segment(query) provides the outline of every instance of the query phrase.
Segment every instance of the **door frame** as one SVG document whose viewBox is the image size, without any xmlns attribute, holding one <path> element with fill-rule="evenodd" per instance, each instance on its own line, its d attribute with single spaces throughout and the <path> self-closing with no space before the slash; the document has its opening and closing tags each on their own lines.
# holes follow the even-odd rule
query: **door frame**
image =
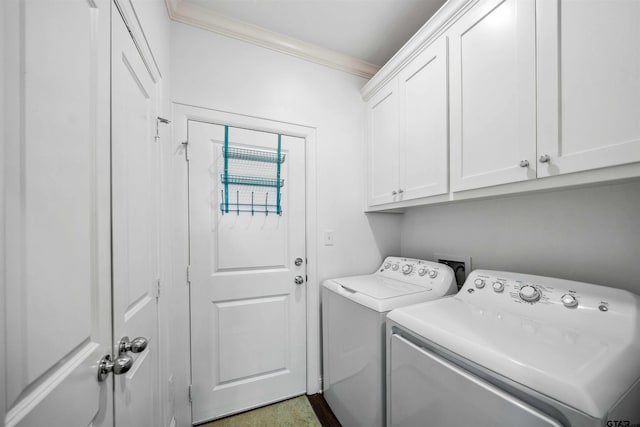
<svg viewBox="0 0 640 427">
<path fill-rule="evenodd" d="M 182 259 L 188 262 L 189 239 L 188 212 L 188 172 L 183 143 L 188 139 L 188 121 L 197 121 L 214 124 L 232 126 L 273 133 L 280 133 L 305 139 L 305 221 L 307 265 L 306 320 L 306 335 L 307 365 L 306 386 L 307 394 L 314 394 L 320 392 L 321 385 L 320 368 L 320 304 L 319 285 L 317 281 L 317 200 L 316 137 L 317 131 L 315 127 L 229 112 L 213 108 L 199 107 L 173 102 L 172 107 L 174 158 L 174 179 L 178 184 L 175 189 L 175 219 L 187 214 L 186 221 L 182 221 L 180 233 L 184 234 L 182 243 L 187 246 L 179 249 L 188 251 Z M 183 288 L 185 293 L 173 301 L 177 301 L 172 319 L 184 319 L 177 327 L 181 329 L 180 343 L 174 342 L 173 346 L 190 349 L 190 308 L 188 304 L 189 290 L 185 276 L 184 287 L 176 288 L 179 293 Z M 174 374 L 182 376 L 186 386 L 190 385 L 190 356 L 188 370 L 174 366 Z M 177 264 L 179 271 L 186 271 L 187 265 L 181 267 Z"/>
</svg>

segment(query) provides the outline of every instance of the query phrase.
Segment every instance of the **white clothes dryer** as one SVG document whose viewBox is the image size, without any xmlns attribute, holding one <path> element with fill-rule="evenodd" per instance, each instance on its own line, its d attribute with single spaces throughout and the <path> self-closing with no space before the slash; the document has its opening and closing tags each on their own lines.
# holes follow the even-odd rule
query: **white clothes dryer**
<svg viewBox="0 0 640 427">
<path fill-rule="evenodd" d="M 385 425 L 385 315 L 395 308 L 439 298 L 457 292 L 453 269 L 443 264 L 409 258 L 387 257 L 380 268 L 372 274 L 327 280 L 322 285 L 323 367 L 323 385 L 324 397 L 343 427 L 381 427 Z"/>
<path fill-rule="evenodd" d="M 471 273 L 459 293 L 453 297 L 393 310 L 388 316 L 387 372 L 388 426 L 480 427 L 521 426 L 529 427 L 552 426 L 640 426 L 640 296 L 614 288 L 545 277 L 503 272 L 478 270 Z"/>
</svg>

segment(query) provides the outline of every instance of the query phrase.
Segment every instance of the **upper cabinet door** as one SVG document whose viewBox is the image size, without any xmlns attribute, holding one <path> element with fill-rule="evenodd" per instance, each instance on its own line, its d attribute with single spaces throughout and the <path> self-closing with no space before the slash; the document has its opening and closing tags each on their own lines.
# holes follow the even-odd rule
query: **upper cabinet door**
<svg viewBox="0 0 640 427">
<path fill-rule="evenodd" d="M 400 73 L 399 82 L 400 113 L 399 186 L 402 191 L 400 196 L 402 200 L 407 200 L 446 193 L 448 189 L 448 96 L 447 73 L 447 41 L 445 37 L 441 37 L 420 54 Z"/>
<path fill-rule="evenodd" d="M 537 2 L 538 24 L 538 156 L 549 156 L 547 162 L 538 164 L 538 176 L 542 177 L 640 161 L 640 1 L 636 0 L 546 0 Z"/>
<path fill-rule="evenodd" d="M 398 187 L 398 138 L 399 134 L 398 121 L 398 107 L 397 80 L 394 79 L 384 87 L 370 99 L 367 105 L 368 141 L 369 156 L 368 187 L 368 206 L 392 202 L 396 200 Z"/>
<path fill-rule="evenodd" d="M 494 0 L 479 3 L 458 20 L 447 33 L 450 38 L 451 171 L 452 191 L 458 191 L 526 180 L 535 178 L 536 111 L 535 52 L 535 0 Z"/>
</svg>

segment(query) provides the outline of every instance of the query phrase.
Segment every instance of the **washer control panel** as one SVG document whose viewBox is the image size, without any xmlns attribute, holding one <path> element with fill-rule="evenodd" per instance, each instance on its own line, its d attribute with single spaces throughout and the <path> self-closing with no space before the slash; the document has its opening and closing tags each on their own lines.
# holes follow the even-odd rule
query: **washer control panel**
<svg viewBox="0 0 640 427">
<path fill-rule="evenodd" d="M 495 305 L 515 307 L 515 304 L 524 306 L 539 307 L 552 307 L 569 312 L 579 309 L 590 309 L 604 314 L 622 302 L 617 302 L 618 294 L 626 292 L 622 290 L 579 282 L 547 277 L 505 272 L 476 270 L 469 275 L 458 296 L 466 300 Z M 610 296 L 616 294 L 616 299 Z"/>
<path fill-rule="evenodd" d="M 450 287 L 451 283 L 455 283 L 453 270 L 449 266 L 439 263 L 425 260 L 397 257 L 387 257 L 383 262 L 381 266 L 375 274 L 397 280 L 412 283 L 431 288 L 435 286 L 442 287 Z"/>
</svg>

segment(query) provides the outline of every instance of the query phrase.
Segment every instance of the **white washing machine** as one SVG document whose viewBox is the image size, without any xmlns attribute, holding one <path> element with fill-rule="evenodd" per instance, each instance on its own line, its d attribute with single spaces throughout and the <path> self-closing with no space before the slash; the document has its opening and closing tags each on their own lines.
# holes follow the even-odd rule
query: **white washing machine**
<svg viewBox="0 0 640 427">
<path fill-rule="evenodd" d="M 385 314 L 395 308 L 439 298 L 457 291 L 453 271 L 448 266 L 433 262 L 407 258 L 387 257 L 380 268 L 373 274 L 326 280 L 322 288 L 323 346 L 323 385 L 324 397 L 338 419 L 344 427 L 364 426 L 373 427 L 385 425 Z"/>
<path fill-rule="evenodd" d="M 388 382 L 388 425 L 449 427 L 470 426 L 640 426 L 640 297 L 624 290 L 545 277 L 503 272 L 478 270 L 470 274 L 460 292 L 453 297 L 393 310 L 388 316 Z"/>
</svg>

